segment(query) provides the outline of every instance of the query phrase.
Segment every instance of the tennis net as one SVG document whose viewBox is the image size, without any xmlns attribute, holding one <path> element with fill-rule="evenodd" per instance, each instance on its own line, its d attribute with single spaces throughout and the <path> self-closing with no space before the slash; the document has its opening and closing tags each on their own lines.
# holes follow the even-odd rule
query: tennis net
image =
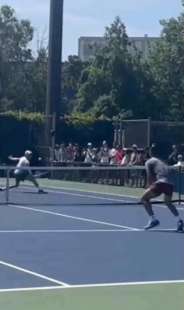
<svg viewBox="0 0 184 310">
<path fill-rule="evenodd" d="M 128 167 L 112 166 L 82 166 L 76 167 L 69 164 L 64 167 L 53 166 L 45 167 L 30 167 L 31 172 L 39 183 L 40 188 L 43 188 L 47 193 L 47 195 L 37 195 L 38 191 L 32 182 L 26 179 L 20 182 L 19 187 L 14 187 L 15 181 L 14 171 L 15 167 L 0 167 L 0 187 L 4 190 L 0 191 L 1 203 L 30 204 L 61 204 L 61 194 L 65 191 L 71 193 L 74 191 L 82 191 L 87 193 L 92 192 L 102 194 L 100 195 L 110 194 L 124 197 L 121 204 L 138 204 L 139 199 L 146 186 L 146 176 L 145 167 L 141 166 Z M 176 168 L 178 169 L 171 169 L 171 179 L 175 186 L 175 194 L 174 199 L 180 202 L 182 201 L 182 195 L 184 192 L 184 173 L 183 169 Z M 23 171 L 28 170 L 26 168 L 22 168 Z"/>
</svg>

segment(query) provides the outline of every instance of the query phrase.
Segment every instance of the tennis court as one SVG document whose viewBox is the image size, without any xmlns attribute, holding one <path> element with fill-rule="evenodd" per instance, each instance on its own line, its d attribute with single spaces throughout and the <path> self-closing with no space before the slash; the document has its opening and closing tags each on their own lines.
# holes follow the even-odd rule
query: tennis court
<svg viewBox="0 0 184 310">
<path fill-rule="evenodd" d="M 38 310 L 47 309 L 62 309 L 66 310 L 79 309 L 125 309 L 129 310 L 138 309 L 183 309 L 184 277 L 184 270 L 183 265 L 184 257 L 183 242 L 184 234 L 175 232 L 176 222 L 163 204 L 155 204 L 155 210 L 161 222 L 160 228 L 145 232 L 143 228 L 148 219 L 142 207 L 136 203 L 136 196 L 140 196 L 142 189 L 120 187 L 95 184 L 84 184 L 55 180 L 39 179 L 40 184 L 47 190 L 48 194 L 38 195 L 34 187 L 23 184 L 20 188 L 11 190 L 9 194 L 9 202 L 5 204 L 5 192 L 1 192 L 0 219 L 0 305 L 2 309 L 34 309 Z M 181 204 L 179 208 L 184 216 L 184 209 Z"/>
</svg>

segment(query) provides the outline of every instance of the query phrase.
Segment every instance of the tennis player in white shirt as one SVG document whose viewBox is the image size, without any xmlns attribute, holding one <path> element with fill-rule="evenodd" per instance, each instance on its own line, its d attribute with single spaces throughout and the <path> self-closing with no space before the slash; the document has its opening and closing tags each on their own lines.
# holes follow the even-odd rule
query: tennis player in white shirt
<svg viewBox="0 0 184 310">
<path fill-rule="evenodd" d="M 20 169 L 23 168 L 30 167 L 30 161 L 32 157 L 32 153 L 30 150 L 26 150 L 23 156 L 21 157 L 14 157 L 10 155 L 8 158 L 12 161 L 18 161 L 16 168 L 14 171 L 15 181 L 15 185 L 13 185 L 9 187 L 10 189 L 19 186 L 21 181 L 28 180 L 33 183 L 36 188 L 38 189 L 38 193 L 46 193 L 40 187 L 35 177 L 32 173 L 30 169 Z"/>
</svg>

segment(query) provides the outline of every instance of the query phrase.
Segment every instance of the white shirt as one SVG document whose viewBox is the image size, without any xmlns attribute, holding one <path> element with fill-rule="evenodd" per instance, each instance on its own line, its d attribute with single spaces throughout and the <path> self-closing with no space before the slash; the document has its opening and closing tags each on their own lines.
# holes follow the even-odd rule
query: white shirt
<svg viewBox="0 0 184 310">
<path fill-rule="evenodd" d="M 18 168 L 26 167 L 30 166 L 30 161 L 24 156 L 20 157 L 20 158 L 17 165 L 16 166 L 15 173 L 17 173 L 21 171 L 22 170 L 23 172 L 23 170 Z"/>
<path fill-rule="evenodd" d="M 174 167 L 184 167 L 184 161 L 178 161 L 175 165 L 174 163 Z"/>
</svg>

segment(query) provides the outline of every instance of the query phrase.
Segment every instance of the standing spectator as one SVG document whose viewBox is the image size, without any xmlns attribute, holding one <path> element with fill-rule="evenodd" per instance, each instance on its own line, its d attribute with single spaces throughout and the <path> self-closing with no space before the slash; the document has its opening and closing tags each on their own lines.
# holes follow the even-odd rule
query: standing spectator
<svg viewBox="0 0 184 310">
<path fill-rule="evenodd" d="M 177 159 L 178 153 L 177 146 L 176 145 L 172 145 L 172 151 L 168 158 L 168 164 L 171 165 L 175 165 L 176 164 L 178 160 Z"/>
<path fill-rule="evenodd" d="M 124 154 L 122 147 L 119 145 L 116 147 L 116 162 L 117 164 L 121 164 Z"/>
<path fill-rule="evenodd" d="M 88 141 L 87 148 L 84 153 L 85 158 L 84 161 L 86 163 L 93 163 L 95 161 L 93 147 L 92 149 L 92 144 L 93 143 L 89 142 Z"/>
<path fill-rule="evenodd" d="M 128 166 L 130 161 L 131 151 L 131 150 L 127 148 L 123 148 L 124 154 L 123 159 L 122 157 L 121 165 L 124 166 Z"/>
<path fill-rule="evenodd" d="M 65 162 L 66 160 L 66 153 L 65 144 L 63 143 L 60 144 L 59 153 L 59 161 L 61 162 Z"/>
<path fill-rule="evenodd" d="M 117 152 L 118 151 L 114 148 L 112 148 L 109 152 L 110 161 L 110 165 L 114 165 L 117 164 L 116 156 Z"/>
<path fill-rule="evenodd" d="M 148 146 L 146 147 L 145 148 L 143 153 L 143 157 L 144 165 L 145 163 L 150 157 L 150 147 Z"/>
<path fill-rule="evenodd" d="M 138 154 L 137 165 L 143 166 L 145 162 L 144 151 L 144 149 L 138 149 Z"/>
<path fill-rule="evenodd" d="M 98 153 L 99 159 L 101 164 L 108 164 L 109 162 L 109 148 L 106 141 L 104 140 L 102 143 L 102 147 L 100 148 L 99 155 Z"/>
<path fill-rule="evenodd" d="M 67 162 L 73 162 L 74 160 L 74 150 L 72 142 L 71 144 L 70 142 L 66 148 L 66 156 Z"/>
<path fill-rule="evenodd" d="M 80 149 L 78 144 L 75 144 L 74 147 L 74 160 L 75 162 L 79 162 L 82 161 L 81 158 L 81 154 Z"/>
<path fill-rule="evenodd" d="M 139 160 L 138 155 L 138 149 L 136 144 L 133 144 L 132 147 L 132 152 L 130 157 L 130 161 L 129 164 L 132 165 L 137 165 Z"/>
<path fill-rule="evenodd" d="M 177 157 L 177 163 L 173 165 L 175 166 L 173 167 L 184 167 L 183 155 L 181 154 L 180 153 Z"/>
<path fill-rule="evenodd" d="M 55 146 L 54 153 L 54 161 L 59 162 L 60 160 L 60 156 L 59 151 L 60 147 L 57 143 Z"/>
</svg>

